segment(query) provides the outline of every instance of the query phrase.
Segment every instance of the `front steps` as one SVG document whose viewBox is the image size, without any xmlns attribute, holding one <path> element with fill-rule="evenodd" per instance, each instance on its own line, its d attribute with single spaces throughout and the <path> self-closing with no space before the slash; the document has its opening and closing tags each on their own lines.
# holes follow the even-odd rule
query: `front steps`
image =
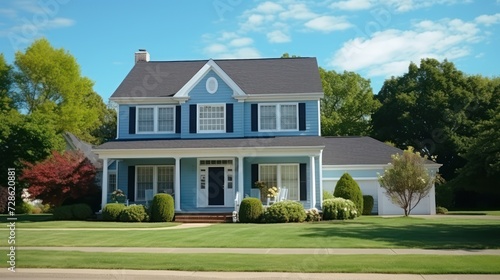
<svg viewBox="0 0 500 280">
<path fill-rule="evenodd" d="M 186 223 L 221 223 L 232 222 L 232 213 L 176 213 L 174 219 L 175 222 Z"/>
</svg>

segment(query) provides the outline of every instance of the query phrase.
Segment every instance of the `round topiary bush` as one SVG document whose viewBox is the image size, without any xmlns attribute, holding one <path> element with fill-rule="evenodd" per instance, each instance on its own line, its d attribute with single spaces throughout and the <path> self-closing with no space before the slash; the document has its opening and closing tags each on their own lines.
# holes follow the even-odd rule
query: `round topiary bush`
<svg viewBox="0 0 500 280">
<path fill-rule="evenodd" d="M 259 198 L 247 197 L 242 200 L 241 203 L 239 210 L 239 221 L 243 223 L 252 223 L 259 222 L 264 211 L 263 208 L 262 203 Z"/>
<path fill-rule="evenodd" d="M 337 183 L 333 194 L 335 197 L 339 197 L 350 200 L 354 203 L 356 207 L 358 212 L 358 216 L 362 215 L 363 209 L 363 198 L 361 190 L 357 183 L 348 173 L 344 173 L 340 179 Z"/>
<path fill-rule="evenodd" d="M 358 212 L 355 205 L 352 201 L 338 197 L 334 198 L 323 201 L 323 220 L 342 220 L 353 219 L 358 216 Z"/>
<path fill-rule="evenodd" d="M 147 211 L 143 205 L 131 205 L 126 207 L 122 210 L 120 214 L 120 221 L 125 222 L 140 222 L 147 221 L 148 219 Z"/>
<path fill-rule="evenodd" d="M 73 218 L 72 205 L 63 205 L 65 206 L 60 206 L 53 209 L 53 219 L 56 220 L 72 220 Z"/>
<path fill-rule="evenodd" d="M 120 215 L 120 214 L 124 208 L 125 210 L 125 206 L 124 204 L 116 203 L 108 203 L 110 204 L 106 204 L 102 212 L 102 219 L 106 221 L 119 221 Z"/>
<path fill-rule="evenodd" d="M 172 196 L 164 193 L 159 193 L 161 194 L 156 194 L 153 198 L 150 209 L 151 213 L 150 221 L 155 222 L 171 222 L 174 217 L 174 200 Z"/>
<path fill-rule="evenodd" d="M 304 222 L 306 218 L 306 213 L 301 203 L 296 201 L 281 201 L 274 204 L 267 208 L 265 214 L 265 222 L 270 223 L 277 223 L 298 222 Z"/>
<path fill-rule="evenodd" d="M 93 212 L 90 206 L 86 204 L 82 203 L 78 204 L 71 205 L 71 209 L 72 213 L 74 219 L 79 220 L 85 220 L 91 217 L 93 213 Z"/>
<path fill-rule="evenodd" d="M 363 198 L 363 215 L 371 215 L 374 205 L 374 200 L 373 196 L 369 195 L 364 195 Z"/>
</svg>

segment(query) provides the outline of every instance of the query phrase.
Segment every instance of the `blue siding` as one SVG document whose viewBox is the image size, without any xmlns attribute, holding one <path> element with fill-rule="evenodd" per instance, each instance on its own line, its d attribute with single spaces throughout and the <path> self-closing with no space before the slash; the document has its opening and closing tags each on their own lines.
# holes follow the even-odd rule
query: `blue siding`
<svg viewBox="0 0 500 280">
<path fill-rule="evenodd" d="M 253 103 L 245 102 L 244 105 L 244 133 L 245 137 L 251 137 L 274 136 L 304 136 L 319 135 L 318 116 L 318 110 L 319 110 L 317 101 L 298 101 L 297 103 L 306 103 L 306 130 L 302 131 L 265 132 L 251 131 L 251 104 L 277 103 L 281 102 L 251 102 Z M 294 103 L 297 101 L 293 101 Z"/>
<path fill-rule="evenodd" d="M 181 134 L 177 133 L 165 133 L 143 134 L 145 133 L 137 134 L 129 134 L 129 108 L 135 106 L 131 105 L 119 105 L 118 115 L 119 121 L 119 132 L 118 139 L 157 139 L 161 138 L 170 139 L 179 138 Z M 151 106 L 166 105 L 176 105 L 174 104 L 150 104 Z M 146 104 L 142 104 L 139 106 L 149 106 Z M 184 119 L 181 121 L 184 122 Z"/>
<path fill-rule="evenodd" d="M 186 103 L 182 104 L 182 129 L 181 138 L 222 138 L 243 137 L 243 112 L 244 108 L 243 104 L 236 101 L 233 97 L 233 90 L 214 72 L 210 70 L 191 91 L 189 94 L 190 98 Z M 189 133 L 189 105 L 194 104 L 226 104 L 229 103 L 233 103 L 233 133 Z M 211 77 L 217 78 L 218 84 L 218 90 L 213 94 L 208 93 L 206 89 L 206 80 Z"/>
<path fill-rule="evenodd" d="M 197 205 L 197 158 L 186 158 L 181 160 L 181 187 L 180 185 L 181 193 L 181 210 L 186 211 L 191 211 L 196 209 Z"/>
</svg>

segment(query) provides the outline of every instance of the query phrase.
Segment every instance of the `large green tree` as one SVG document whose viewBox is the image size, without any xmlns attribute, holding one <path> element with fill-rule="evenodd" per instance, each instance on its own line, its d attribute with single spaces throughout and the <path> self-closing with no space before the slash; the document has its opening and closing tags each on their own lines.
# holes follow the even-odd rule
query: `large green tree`
<svg viewBox="0 0 500 280">
<path fill-rule="evenodd" d="M 328 71 L 320 67 L 319 70 L 325 96 L 321 101 L 321 115 L 322 135 L 329 136 L 367 135 L 371 133 L 371 116 L 380 106 L 380 102 L 374 98 L 369 79 L 365 79 L 358 74 L 353 72 L 344 71 L 343 73 L 338 73 L 334 71 Z"/>
<path fill-rule="evenodd" d="M 437 161 L 443 164 L 441 171 L 446 180 L 455 177 L 455 170 L 465 164 L 465 159 L 459 155 L 465 151 L 474 135 L 474 124 L 480 120 L 486 118 L 486 110 L 490 104 L 492 95 L 490 79 L 477 76 L 468 76 L 457 69 L 453 63 L 445 60 L 441 62 L 434 59 L 423 59 L 419 66 L 411 62 L 407 74 L 386 80 L 378 96 L 382 104 L 380 108 L 372 117 L 375 138 L 384 141 L 390 141 L 400 148 L 404 149 L 408 146 L 413 146 L 419 151 L 428 155 L 438 155 Z"/>
<path fill-rule="evenodd" d="M 36 112 L 53 121 L 57 126 L 58 133 L 71 132 L 83 140 L 92 143 L 97 143 L 98 139 L 91 133 L 100 126 L 106 112 L 106 107 L 100 96 L 93 91 L 93 82 L 87 78 L 82 76 L 79 65 L 74 57 L 62 48 L 56 49 L 50 45 L 49 41 L 45 39 L 40 39 L 35 41 L 23 52 L 18 51 L 15 56 L 15 63 L 16 69 L 13 76 L 17 90 L 13 92 L 12 96 L 18 107 L 29 115 Z"/>
</svg>

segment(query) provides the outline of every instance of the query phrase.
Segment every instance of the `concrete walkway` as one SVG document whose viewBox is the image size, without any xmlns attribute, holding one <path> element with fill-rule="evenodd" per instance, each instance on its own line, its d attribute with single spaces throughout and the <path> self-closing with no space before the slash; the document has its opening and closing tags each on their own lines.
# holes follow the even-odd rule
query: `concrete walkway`
<svg viewBox="0 0 500 280">
<path fill-rule="evenodd" d="M 297 273 L 275 272 L 216 272 L 182 271 L 146 270 L 78 269 L 34 269 L 20 268 L 14 273 L 10 272 L 6 269 L 0 271 L 0 279 L 42 280 L 65 279 L 72 279 L 91 280 L 95 279 L 124 280 L 146 279 L 150 280 L 171 279 L 189 280 L 220 279 L 243 279 L 292 280 L 324 280 L 328 279 L 345 280 L 470 280 L 496 280 L 500 279 L 500 275 L 430 275 L 408 274 L 364 274 L 354 273 L 350 274 L 340 273 Z"/>
<path fill-rule="evenodd" d="M 187 254 L 210 253 L 251 254 L 279 254 L 330 255 L 500 255 L 500 249 L 474 250 L 438 250 L 416 249 L 365 249 L 347 248 L 343 249 L 335 248 L 170 248 L 126 247 L 17 247 L 18 250 L 62 251 L 99 252 L 130 253 L 166 253 Z"/>
</svg>

